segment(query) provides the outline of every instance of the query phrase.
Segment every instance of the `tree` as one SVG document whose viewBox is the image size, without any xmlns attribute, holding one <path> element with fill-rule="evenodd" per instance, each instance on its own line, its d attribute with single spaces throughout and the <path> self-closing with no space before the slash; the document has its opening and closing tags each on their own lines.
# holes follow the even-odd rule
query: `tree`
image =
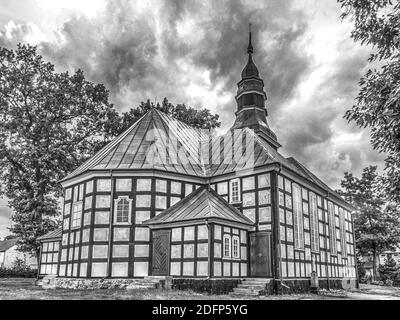
<svg viewBox="0 0 400 320">
<path fill-rule="evenodd" d="M 22 252 L 30 252 L 38 257 L 39 245 L 36 238 L 58 227 L 58 200 L 61 194 L 61 187 L 57 182 L 76 168 L 113 138 L 142 117 L 151 107 L 155 107 L 197 128 L 219 128 L 218 115 L 214 115 L 207 109 L 198 110 L 182 105 L 173 106 L 165 97 L 162 105 L 153 106 L 149 100 L 138 107 L 120 115 L 109 101 L 109 91 L 101 84 L 95 84 L 86 80 L 81 69 L 73 74 L 55 72 L 53 64 L 46 62 L 37 52 L 37 48 L 29 45 L 19 45 L 15 51 L 0 47 L 0 168 L 0 196 L 8 197 L 10 206 L 14 211 L 12 217 L 13 225 L 10 230 L 19 239 L 17 245 Z"/>
<path fill-rule="evenodd" d="M 19 250 L 37 255 L 39 248 L 36 238 L 52 230 L 57 227 L 58 205 L 57 201 L 61 191 L 58 181 L 90 156 L 111 137 L 110 124 L 120 122 L 119 115 L 108 101 L 109 93 L 102 84 L 95 84 L 85 80 L 83 72 L 79 70 L 73 74 L 55 72 L 54 65 L 45 62 L 37 52 L 37 48 L 29 45 L 18 45 L 17 50 L 0 49 L 0 168 L 0 196 L 6 196 L 9 200 L 9 205 L 14 211 L 12 217 L 13 225 L 10 230 L 18 237 Z"/>
<path fill-rule="evenodd" d="M 378 175 L 376 166 L 371 166 L 364 169 L 361 178 L 354 177 L 353 174 L 346 172 L 343 180 L 341 181 L 341 185 L 344 190 L 338 192 L 357 209 L 354 218 L 354 224 L 357 250 L 364 255 L 372 254 L 373 258 L 373 278 L 377 279 L 377 271 L 378 255 L 384 251 L 390 250 L 394 250 L 400 242 L 400 207 L 396 204 L 387 202 L 386 195 L 384 191 L 380 188 L 381 184 L 380 176 Z"/>
<path fill-rule="evenodd" d="M 190 107 L 186 107 L 185 104 L 179 104 L 175 106 L 170 103 L 165 97 L 161 105 L 158 102 L 156 106 L 149 100 L 146 102 L 141 102 L 139 107 L 130 109 L 130 111 L 122 114 L 122 119 L 119 126 L 114 128 L 115 136 L 124 131 L 146 114 L 152 107 L 157 109 L 197 129 L 213 129 L 218 127 L 222 124 L 218 121 L 220 115 L 213 114 L 207 109 L 198 110 Z"/>
<path fill-rule="evenodd" d="M 354 24 L 354 29 L 351 36 L 354 40 L 373 48 L 374 52 L 368 59 L 371 67 L 360 81 L 360 90 L 356 102 L 352 109 L 347 111 L 345 117 L 349 122 L 355 122 L 358 126 L 371 129 L 371 143 L 375 150 L 387 153 L 386 166 L 387 176 L 383 179 L 386 192 L 391 199 L 400 202 L 400 49 L 400 1 L 384 0 L 338 0 L 343 10 L 342 19 L 350 19 Z"/>
</svg>

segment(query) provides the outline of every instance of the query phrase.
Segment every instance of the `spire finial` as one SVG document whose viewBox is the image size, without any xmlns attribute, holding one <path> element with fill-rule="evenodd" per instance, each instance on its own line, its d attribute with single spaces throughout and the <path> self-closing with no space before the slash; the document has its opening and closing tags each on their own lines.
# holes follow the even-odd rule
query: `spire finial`
<svg viewBox="0 0 400 320">
<path fill-rule="evenodd" d="M 253 24 L 249 23 L 249 45 L 247 50 L 248 54 L 253 54 L 254 51 L 252 43 L 252 25 Z"/>
</svg>

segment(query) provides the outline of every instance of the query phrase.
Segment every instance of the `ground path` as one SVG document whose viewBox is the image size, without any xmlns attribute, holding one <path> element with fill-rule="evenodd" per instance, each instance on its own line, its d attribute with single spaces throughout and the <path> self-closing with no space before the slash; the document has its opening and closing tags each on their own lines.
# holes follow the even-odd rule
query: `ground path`
<svg viewBox="0 0 400 320">
<path fill-rule="evenodd" d="M 238 296 L 232 296 L 226 295 L 222 296 L 194 293 L 194 292 L 170 290 L 139 290 L 132 292 L 128 292 L 125 290 L 71 290 L 64 289 L 50 290 L 45 290 L 40 287 L 34 285 L 34 279 L 0 279 L 0 300 L 102 300 L 212 300 L 216 299 L 239 300 L 251 300 L 255 299 L 254 297 Z M 400 288 L 368 285 L 360 285 L 360 289 L 355 289 L 347 292 L 331 293 L 327 293 L 323 295 L 309 294 L 303 294 L 257 297 L 256 300 L 400 300 Z"/>
</svg>

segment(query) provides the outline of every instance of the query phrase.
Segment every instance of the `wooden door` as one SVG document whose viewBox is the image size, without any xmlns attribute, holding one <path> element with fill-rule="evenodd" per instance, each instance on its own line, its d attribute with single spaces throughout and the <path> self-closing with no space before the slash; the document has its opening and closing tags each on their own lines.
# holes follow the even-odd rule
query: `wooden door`
<svg viewBox="0 0 400 320">
<path fill-rule="evenodd" d="M 169 266 L 170 244 L 170 231 L 160 230 L 153 232 L 153 238 L 152 273 L 155 276 L 169 276 Z"/>
<path fill-rule="evenodd" d="M 255 232 L 250 234 L 250 272 L 251 276 L 256 277 L 272 277 L 271 250 L 271 234 L 267 232 Z"/>
</svg>

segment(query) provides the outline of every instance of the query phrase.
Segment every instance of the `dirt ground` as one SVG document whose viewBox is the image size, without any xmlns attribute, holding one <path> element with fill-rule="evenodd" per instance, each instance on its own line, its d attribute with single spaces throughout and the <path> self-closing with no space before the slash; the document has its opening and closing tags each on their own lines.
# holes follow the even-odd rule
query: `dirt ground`
<svg viewBox="0 0 400 320">
<path fill-rule="evenodd" d="M 366 285 L 361 285 L 360 289 L 348 291 L 334 292 L 326 292 L 322 295 L 312 294 L 303 294 L 272 296 L 257 297 L 218 295 L 201 294 L 188 291 L 168 290 L 138 290 L 129 292 L 125 290 L 68 290 L 64 289 L 50 290 L 45 290 L 40 287 L 34 285 L 34 281 L 27 279 L 0 279 L 0 300 L 221 300 L 320 300 L 400 300 L 400 288 L 395 288 Z"/>
</svg>

